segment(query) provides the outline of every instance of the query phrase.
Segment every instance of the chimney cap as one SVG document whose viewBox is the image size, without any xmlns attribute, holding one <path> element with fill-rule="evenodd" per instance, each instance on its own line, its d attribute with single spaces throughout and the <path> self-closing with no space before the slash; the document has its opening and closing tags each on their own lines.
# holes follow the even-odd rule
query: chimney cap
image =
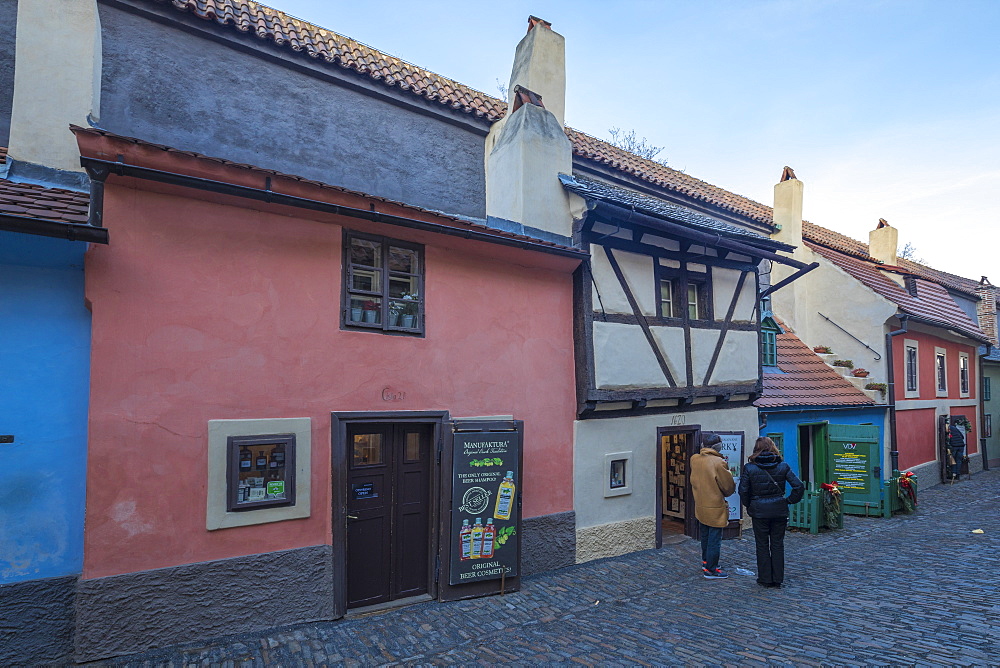
<svg viewBox="0 0 1000 668">
<path fill-rule="evenodd" d="M 980 280 L 980 284 L 982 287 L 993 286 L 987 277 L 987 276 L 983 275 Z"/>
<path fill-rule="evenodd" d="M 514 89 L 514 96 L 512 112 L 516 111 L 525 104 L 532 104 L 539 107 L 544 108 L 541 95 L 517 84 Z"/>
<path fill-rule="evenodd" d="M 891 227 L 891 226 L 884 218 L 880 218 L 878 223 L 876 229 L 881 229 L 885 227 Z"/>
<path fill-rule="evenodd" d="M 528 28 L 527 32 L 529 32 L 534 28 L 539 25 L 541 25 L 546 28 L 551 29 L 552 25 L 551 23 L 533 15 L 529 15 L 528 20 Z"/>
<path fill-rule="evenodd" d="M 780 182 L 784 182 L 790 180 L 798 180 L 792 168 L 786 165 L 783 169 L 780 180 Z"/>
</svg>

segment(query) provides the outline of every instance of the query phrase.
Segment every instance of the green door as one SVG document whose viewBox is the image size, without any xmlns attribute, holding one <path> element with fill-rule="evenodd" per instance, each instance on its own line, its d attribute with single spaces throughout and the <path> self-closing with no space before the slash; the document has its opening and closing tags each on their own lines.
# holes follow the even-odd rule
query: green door
<svg viewBox="0 0 1000 668">
<path fill-rule="evenodd" d="M 816 482 L 837 482 L 842 492 L 845 512 L 864 514 L 867 503 L 869 512 L 875 514 L 879 513 L 882 483 L 880 478 L 881 464 L 881 450 L 879 446 L 879 427 L 872 425 L 848 425 L 828 424 L 825 443 L 817 443 L 818 448 L 826 451 L 816 453 L 817 474 L 822 478 Z M 825 470 L 820 473 L 819 466 L 824 466 Z"/>
</svg>

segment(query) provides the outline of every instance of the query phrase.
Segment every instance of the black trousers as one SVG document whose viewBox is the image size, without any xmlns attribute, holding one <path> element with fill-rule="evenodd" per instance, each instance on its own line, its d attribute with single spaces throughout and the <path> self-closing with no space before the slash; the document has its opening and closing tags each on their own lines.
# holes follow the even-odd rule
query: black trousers
<svg viewBox="0 0 1000 668">
<path fill-rule="evenodd" d="M 757 580 L 761 584 L 782 583 L 784 578 L 784 538 L 788 522 L 788 517 L 782 518 L 752 518 L 752 524 L 756 546 L 757 569 L 758 573 Z"/>
</svg>

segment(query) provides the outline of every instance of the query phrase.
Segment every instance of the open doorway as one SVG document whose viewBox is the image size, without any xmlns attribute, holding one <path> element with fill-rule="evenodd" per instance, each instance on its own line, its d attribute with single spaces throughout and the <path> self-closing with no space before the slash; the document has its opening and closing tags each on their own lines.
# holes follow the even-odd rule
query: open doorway
<svg viewBox="0 0 1000 668">
<path fill-rule="evenodd" d="M 657 547 L 662 546 L 664 537 L 677 536 L 685 536 L 698 537 L 698 525 L 694 517 L 694 508 L 691 492 L 688 464 L 690 457 L 697 452 L 696 445 L 701 430 L 697 425 L 679 428 L 667 427 L 658 429 L 657 462 Z"/>
</svg>

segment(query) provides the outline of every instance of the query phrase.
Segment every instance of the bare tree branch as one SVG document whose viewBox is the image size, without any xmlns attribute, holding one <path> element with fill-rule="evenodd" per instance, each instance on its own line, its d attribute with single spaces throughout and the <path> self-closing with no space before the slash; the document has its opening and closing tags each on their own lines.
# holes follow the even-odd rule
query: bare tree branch
<svg viewBox="0 0 1000 668">
<path fill-rule="evenodd" d="M 634 130 L 626 132 L 617 127 L 609 129 L 609 134 L 613 145 L 644 158 L 648 159 L 663 165 L 667 165 L 667 159 L 656 157 L 662 152 L 663 148 L 651 144 L 646 138 L 637 136 Z"/>
</svg>

